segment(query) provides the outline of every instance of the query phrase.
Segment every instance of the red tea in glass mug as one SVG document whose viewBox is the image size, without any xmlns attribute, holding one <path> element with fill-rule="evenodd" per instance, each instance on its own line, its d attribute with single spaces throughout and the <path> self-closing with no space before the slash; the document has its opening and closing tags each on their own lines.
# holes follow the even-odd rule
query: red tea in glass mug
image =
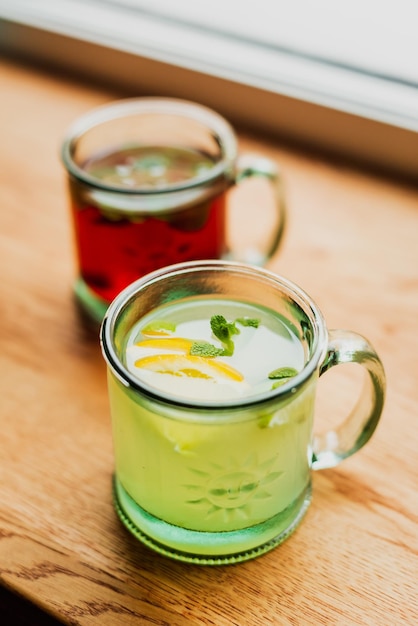
<svg viewBox="0 0 418 626">
<path fill-rule="evenodd" d="M 69 176 L 69 188 L 78 272 L 74 287 L 76 296 L 83 309 L 95 320 L 101 320 L 109 304 L 122 289 L 143 275 L 172 263 L 201 259 L 234 258 L 262 265 L 274 254 L 282 237 L 286 214 L 281 178 L 274 163 L 263 157 L 238 155 L 236 136 L 228 122 L 216 112 L 195 103 L 172 99 L 139 98 L 120 101 L 93 110 L 75 122 L 63 144 L 62 157 Z M 274 227 L 268 228 L 262 245 L 255 244 L 248 251 L 240 252 L 230 248 L 226 229 L 228 189 L 249 176 L 264 176 L 271 184 L 277 208 Z M 254 219 L 261 219 L 258 212 Z"/>
</svg>

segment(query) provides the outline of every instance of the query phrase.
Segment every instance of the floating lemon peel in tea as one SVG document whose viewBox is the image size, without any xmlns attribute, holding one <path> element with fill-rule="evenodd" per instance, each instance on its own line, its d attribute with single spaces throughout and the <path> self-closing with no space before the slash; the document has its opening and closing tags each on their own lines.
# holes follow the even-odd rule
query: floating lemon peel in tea
<svg viewBox="0 0 418 626">
<path fill-rule="evenodd" d="M 170 350 L 170 353 L 161 353 L 140 358 L 135 361 L 135 367 L 158 373 L 204 379 L 215 380 L 220 377 L 239 382 L 244 381 L 244 376 L 236 369 L 222 361 L 215 360 L 218 356 L 227 357 L 233 355 L 235 347 L 233 337 L 241 332 L 237 324 L 246 327 L 259 328 L 260 320 L 256 318 L 242 317 L 229 323 L 223 315 L 217 314 L 210 317 L 210 323 L 212 334 L 223 346 L 219 347 L 205 340 L 200 341 L 181 337 L 169 336 L 176 331 L 176 324 L 165 320 L 155 320 L 142 329 L 141 333 L 144 338 L 134 344 L 139 347 L 163 350 Z M 282 367 L 270 372 L 267 377 L 275 381 L 271 387 L 274 389 L 284 384 L 299 372 L 293 367 Z"/>
</svg>

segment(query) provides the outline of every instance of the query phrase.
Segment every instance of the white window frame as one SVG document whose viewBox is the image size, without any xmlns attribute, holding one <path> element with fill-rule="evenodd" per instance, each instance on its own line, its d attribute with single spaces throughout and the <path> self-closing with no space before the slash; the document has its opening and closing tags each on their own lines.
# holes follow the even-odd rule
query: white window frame
<svg viewBox="0 0 418 626">
<path fill-rule="evenodd" d="M 166 95 L 199 101 L 216 109 L 238 125 L 348 158 L 392 172 L 418 178 L 418 88 L 411 73 L 395 81 L 375 68 L 359 70 L 343 62 L 330 62 L 320 54 L 314 55 L 301 48 L 295 52 L 289 45 L 277 46 L 240 35 L 228 37 L 228 28 L 218 29 L 212 24 L 203 25 L 186 19 L 182 13 L 177 20 L 162 13 L 165 5 L 173 7 L 162 0 L 147 3 L 135 0 L 0 0 L 0 50 L 6 53 L 26 57 L 123 86 L 129 95 Z"/>
</svg>

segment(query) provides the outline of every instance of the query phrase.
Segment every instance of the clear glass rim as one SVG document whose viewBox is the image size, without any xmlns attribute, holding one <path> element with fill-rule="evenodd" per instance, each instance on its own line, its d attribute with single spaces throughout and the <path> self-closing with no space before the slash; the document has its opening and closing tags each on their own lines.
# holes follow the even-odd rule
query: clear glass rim
<svg viewBox="0 0 418 626">
<path fill-rule="evenodd" d="M 207 409 L 212 412 L 248 408 L 292 395 L 312 376 L 323 356 L 327 343 L 327 329 L 322 313 L 306 292 L 291 281 L 268 270 L 233 261 L 206 260 L 186 262 L 164 267 L 139 279 L 120 292 L 110 305 L 101 324 L 100 335 L 100 342 L 103 356 L 110 370 L 123 385 L 136 391 L 150 400 L 174 407 L 201 410 Z M 118 357 L 112 338 L 118 317 L 146 286 L 162 280 L 167 276 L 179 275 L 207 270 L 214 271 L 222 271 L 226 270 L 261 278 L 280 288 L 300 306 L 311 320 L 314 333 L 311 356 L 301 371 L 285 384 L 262 394 L 217 402 L 177 398 L 153 387 L 133 376 Z"/>
<path fill-rule="evenodd" d="M 90 187 L 117 194 L 135 196 L 145 196 L 171 193 L 212 184 L 216 180 L 220 178 L 231 178 L 233 169 L 237 155 L 237 142 L 235 133 L 229 122 L 218 113 L 207 107 L 190 101 L 172 98 L 139 97 L 120 100 L 96 107 L 75 120 L 68 130 L 61 147 L 61 158 L 65 168 L 69 174 Z M 222 149 L 222 158 L 210 171 L 190 180 L 170 185 L 163 188 L 141 189 L 123 188 L 119 186 L 106 184 L 97 179 L 86 172 L 74 162 L 72 155 L 78 140 L 90 130 L 112 120 L 141 114 L 172 115 L 187 118 L 200 123 L 205 126 L 213 133 Z"/>
</svg>

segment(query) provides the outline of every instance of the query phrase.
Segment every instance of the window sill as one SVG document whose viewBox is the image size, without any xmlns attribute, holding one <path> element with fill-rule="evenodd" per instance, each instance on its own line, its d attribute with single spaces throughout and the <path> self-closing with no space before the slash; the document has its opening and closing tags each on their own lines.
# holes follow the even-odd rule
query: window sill
<svg viewBox="0 0 418 626">
<path fill-rule="evenodd" d="M 195 34 L 177 24 L 170 34 L 167 24 L 152 24 L 146 15 L 147 23 L 136 22 L 131 16 L 130 29 L 126 24 L 109 30 L 105 19 L 94 30 L 86 26 L 98 22 L 93 19 L 82 22 L 81 16 L 56 15 L 48 18 L 38 8 L 46 3 L 31 3 L 29 12 L 20 10 L 23 1 L 4 8 L 0 0 L 0 51 L 75 72 L 82 76 L 120 85 L 131 95 L 166 95 L 194 100 L 216 109 L 235 124 L 351 160 L 393 174 L 418 179 L 418 89 L 406 84 L 393 86 L 382 78 L 365 76 L 343 68 L 328 67 L 312 59 L 296 59 L 277 50 L 253 50 L 251 67 L 244 63 L 244 42 L 216 40 L 216 33 L 201 34 L 200 54 L 192 55 Z M 138 38 L 133 35 L 138 32 L 147 34 Z M 214 50 L 218 53 L 205 54 L 205 50 Z"/>
</svg>

